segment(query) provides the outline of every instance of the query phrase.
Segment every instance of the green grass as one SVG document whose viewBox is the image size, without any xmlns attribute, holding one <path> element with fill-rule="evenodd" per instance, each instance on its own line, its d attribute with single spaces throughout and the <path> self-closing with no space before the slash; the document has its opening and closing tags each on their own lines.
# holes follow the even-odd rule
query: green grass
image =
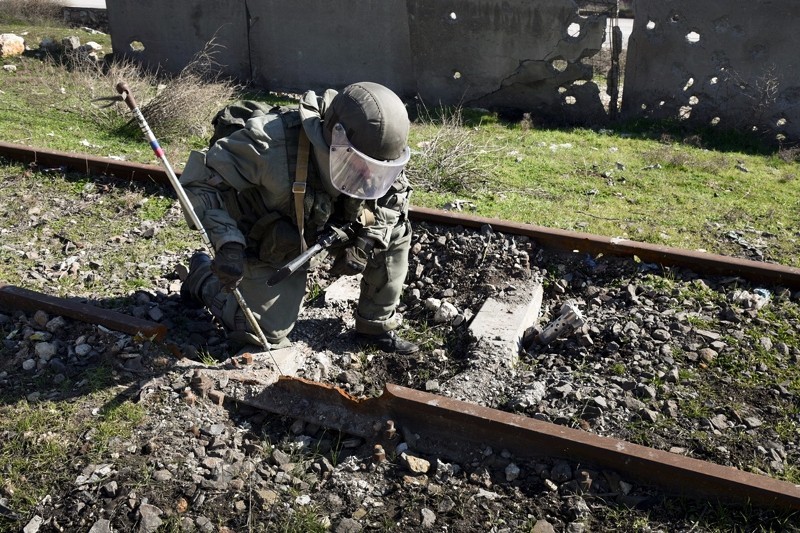
<svg viewBox="0 0 800 533">
<path fill-rule="evenodd" d="M 481 122 L 481 137 L 489 149 L 472 157 L 485 159 L 496 171 L 496 179 L 481 190 L 458 196 L 472 201 L 477 207 L 474 214 L 546 226 L 716 252 L 737 252 L 736 247 L 725 239 L 726 232 L 751 228 L 769 245 L 769 254 L 775 260 L 793 265 L 800 264 L 794 213 L 800 205 L 800 196 L 793 180 L 799 169 L 796 162 L 785 162 L 776 156 L 725 148 L 710 150 L 673 140 L 666 142 L 647 133 L 631 134 L 621 126 L 610 133 L 580 128 L 565 130 L 525 129 L 495 120 Z M 439 207 L 454 199 L 453 195 L 435 190 L 417 190 L 414 198 L 417 205 Z M 412 147 L 431 134 L 430 127 L 412 129 Z M 734 144 L 740 149 L 744 142 Z"/>
<path fill-rule="evenodd" d="M 607 129 L 535 127 L 530 121 L 513 122 L 487 111 L 466 109 L 451 113 L 444 121 L 462 161 L 468 162 L 469 172 L 449 182 L 442 178 L 437 187 L 420 181 L 413 197 L 413 205 L 440 208 L 456 199 L 469 200 L 475 207 L 472 214 L 544 226 L 726 254 L 744 255 L 743 245 L 730 235 L 737 231 L 744 240 L 762 248 L 767 260 L 800 267 L 800 248 L 796 214 L 800 208 L 800 189 L 797 185 L 798 163 L 783 153 L 769 150 L 745 134 L 681 130 L 681 124 L 630 123 Z M 0 138 L 11 142 L 106 157 L 113 156 L 140 163 L 159 164 L 137 130 L 125 126 L 129 119 L 126 109 L 101 110 L 90 99 L 113 94 L 118 76 L 131 76 L 127 68 L 111 76 L 85 69 L 69 70 L 58 62 L 47 62 L 31 55 L 10 60 L 19 68 L 15 73 L 3 73 L 3 93 L 0 102 Z M 410 169 L 423 168 L 431 162 L 422 158 L 423 147 L 442 133 L 442 111 L 419 115 L 414 108 L 410 143 L 415 152 Z M 180 171 L 190 150 L 205 146 L 206 137 L 189 135 L 183 139 L 161 140 L 173 165 Z M 64 28 L 6 24 L 7 31 L 26 31 L 34 49 L 42 37 L 60 38 L 81 31 Z M 285 104 L 292 101 L 284 96 L 250 92 L 241 96 Z M 134 87 L 140 102 L 153 95 L 155 87 L 141 85 Z M 84 41 L 91 37 L 110 51 L 109 36 L 82 35 Z M 159 216 L 157 206 L 149 216 Z"/>
<path fill-rule="evenodd" d="M 0 279 L 12 284 L 23 283 L 29 271 L 42 264 L 52 268 L 76 256 L 82 269 L 75 275 L 67 275 L 50 282 L 48 289 L 59 295 L 70 295 L 78 276 L 84 277 L 91 274 L 92 278 L 83 280 L 89 290 L 107 290 L 113 279 L 114 296 L 128 295 L 138 289 L 149 287 L 153 276 L 163 274 L 134 258 L 153 256 L 153 245 L 166 253 L 187 251 L 196 244 L 180 214 L 174 208 L 175 200 L 158 189 L 114 183 L 98 184 L 76 174 L 63 176 L 29 172 L 22 166 L 11 165 L 0 168 L 0 177 L 9 191 L 12 187 L 16 192 L 0 196 L 0 224 L 5 228 L 15 228 L 3 234 L 3 245 L 0 252 Z M 169 217 L 175 218 L 175 223 L 167 225 L 151 236 L 145 236 L 149 223 Z M 46 203 L 57 194 L 60 205 L 53 206 Z M 32 249 L 46 249 L 47 256 L 31 253 Z M 25 268 L 13 267 L 20 257 Z"/>
<path fill-rule="evenodd" d="M 10 489 L 9 507 L 24 515 L 51 490 L 64 483 L 73 483 L 75 474 L 70 459 L 84 443 L 89 445 L 86 456 L 89 460 L 100 461 L 107 458 L 111 440 L 128 438 L 145 417 L 144 407 L 127 401 L 117 401 L 112 398 L 112 391 L 108 389 L 83 395 L 76 400 L 48 401 L 33 403 L 23 400 L 0 404 L 0 432 L 8 436 L 0 441 L 0 468 L 4 482 Z M 106 404 L 97 414 L 91 413 L 94 405 Z M 100 383 L 89 384 L 90 391 Z"/>
</svg>

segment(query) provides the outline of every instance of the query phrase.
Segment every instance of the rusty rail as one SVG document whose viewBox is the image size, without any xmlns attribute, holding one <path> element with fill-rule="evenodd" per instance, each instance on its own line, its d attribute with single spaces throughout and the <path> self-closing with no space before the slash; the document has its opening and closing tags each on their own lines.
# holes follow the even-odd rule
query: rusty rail
<svg viewBox="0 0 800 533">
<path fill-rule="evenodd" d="M 628 240 L 538 226 L 419 207 L 411 207 L 410 214 L 411 220 L 454 226 L 459 225 L 472 228 L 478 228 L 485 224 L 491 225 L 495 230 L 511 234 L 528 236 L 544 247 L 566 251 L 578 250 L 583 253 L 623 256 L 636 256 L 646 262 L 670 266 L 684 267 L 702 272 L 723 275 L 735 275 L 754 282 L 785 286 L 794 290 L 800 289 L 800 269 L 773 263 L 761 262 Z M 0 142 L 0 157 L 52 166 L 65 166 L 75 171 L 109 175 L 122 179 L 154 182 L 169 186 L 169 179 L 164 170 L 157 166 L 120 162 L 102 158 L 40 149 Z"/>
<path fill-rule="evenodd" d="M 149 321 L 140 319 L 111 310 L 100 308 L 87 304 L 47 295 L 27 289 L 0 283 L 0 306 L 33 312 L 40 310 L 85 322 L 102 325 L 110 329 L 134 335 L 140 335 L 160 341 L 166 337 L 167 329 L 164 325 Z"/>
<path fill-rule="evenodd" d="M 392 420 L 398 433 L 421 436 L 413 445 L 413 449 L 449 460 L 462 461 L 471 459 L 470 455 L 489 446 L 496 450 L 507 449 L 516 457 L 532 459 L 547 457 L 560 458 L 601 469 L 609 469 L 624 473 L 630 479 L 650 485 L 656 485 L 675 495 L 784 509 L 800 509 L 800 486 L 708 462 L 538 420 L 387 383 L 381 397 L 359 400 L 335 387 L 296 378 L 282 377 L 275 384 L 264 387 L 255 395 L 234 400 L 275 413 L 336 429 L 378 443 L 387 444 L 387 421 Z"/>
</svg>

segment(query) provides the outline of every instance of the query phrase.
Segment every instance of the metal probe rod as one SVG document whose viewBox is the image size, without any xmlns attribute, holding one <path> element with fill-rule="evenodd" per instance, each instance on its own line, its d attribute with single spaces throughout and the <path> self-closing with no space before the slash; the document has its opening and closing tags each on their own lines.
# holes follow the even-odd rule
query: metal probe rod
<svg viewBox="0 0 800 533">
<path fill-rule="evenodd" d="M 155 154 L 161 161 L 167 173 L 170 182 L 177 195 L 182 208 L 196 228 L 200 230 L 203 242 L 213 256 L 214 248 L 206 231 L 195 211 L 185 191 L 179 181 L 163 150 L 160 146 L 141 111 L 138 107 L 128 85 L 124 82 L 119 82 L 116 86 L 117 91 L 130 109 Z M 244 314 L 248 323 L 266 351 L 269 352 L 278 371 L 282 373 L 270 351 L 269 343 L 261 328 L 238 288 L 234 288 L 232 292 Z"/>
</svg>

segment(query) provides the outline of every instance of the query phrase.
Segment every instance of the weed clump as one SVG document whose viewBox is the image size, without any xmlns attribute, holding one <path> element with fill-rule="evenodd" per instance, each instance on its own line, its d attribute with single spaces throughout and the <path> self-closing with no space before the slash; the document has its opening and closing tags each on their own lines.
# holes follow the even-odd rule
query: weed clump
<svg viewBox="0 0 800 533">
<path fill-rule="evenodd" d="M 84 60 L 74 55 L 69 58 L 69 68 L 78 85 L 83 87 L 83 92 L 91 96 L 90 101 L 116 95 L 116 84 L 124 81 L 128 85 L 149 125 L 159 139 L 167 141 L 188 138 L 192 136 L 207 137 L 211 119 L 219 109 L 234 98 L 238 90 L 238 86 L 220 75 L 218 65 L 214 60 L 213 42 L 209 42 L 179 74 L 170 76 L 147 70 L 129 59 L 118 59 L 100 62 Z M 138 126 L 131 118 L 130 111 L 124 103 L 120 102 L 110 107 L 94 104 L 90 106 L 81 105 L 87 116 L 103 127 L 124 132 L 133 137 L 141 136 Z"/>
<path fill-rule="evenodd" d="M 63 5 L 56 0 L 3 0 L 0 4 L 0 22 L 7 23 L 36 23 L 59 22 L 63 17 Z"/>
<path fill-rule="evenodd" d="M 238 90 L 237 85 L 219 74 L 219 66 L 214 59 L 215 45 L 212 39 L 177 76 L 166 79 L 158 85 L 156 95 L 140 108 L 151 127 L 164 138 L 182 138 L 192 135 L 207 137 L 209 125 L 214 114 L 224 105 L 234 98 Z"/>
<path fill-rule="evenodd" d="M 433 130 L 431 137 L 417 145 L 417 150 L 407 166 L 407 174 L 413 185 L 430 190 L 436 190 L 453 193 L 474 192 L 492 180 L 495 175 L 494 167 L 478 156 L 493 150 L 481 142 L 476 129 L 465 126 L 462 107 L 450 109 L 441 108 L 433 114 L 423 107 L 419 114 L 419 123 L 424 126 L 431 126 Z"/>
</svg>

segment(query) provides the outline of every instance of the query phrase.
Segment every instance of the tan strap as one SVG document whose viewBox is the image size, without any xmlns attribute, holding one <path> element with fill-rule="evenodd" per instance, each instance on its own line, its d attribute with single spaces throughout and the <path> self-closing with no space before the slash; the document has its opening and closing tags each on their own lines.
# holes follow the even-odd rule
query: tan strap
<svg viewBox="0 0 800 533">
<path fill-rule="evenodd" d="M 301 252 L 306 252 L 307 246 L 304 237 L 304 199 L 306 188 L 310 150 L 310 142 L 305 132 L 301 127 L 299 138 L 298 151 L 295 180 L 292 186 L 292 191 L 294 195 L 294 201 L 296 222 L 300 237 L 300 242 Z"/>
</svg>

